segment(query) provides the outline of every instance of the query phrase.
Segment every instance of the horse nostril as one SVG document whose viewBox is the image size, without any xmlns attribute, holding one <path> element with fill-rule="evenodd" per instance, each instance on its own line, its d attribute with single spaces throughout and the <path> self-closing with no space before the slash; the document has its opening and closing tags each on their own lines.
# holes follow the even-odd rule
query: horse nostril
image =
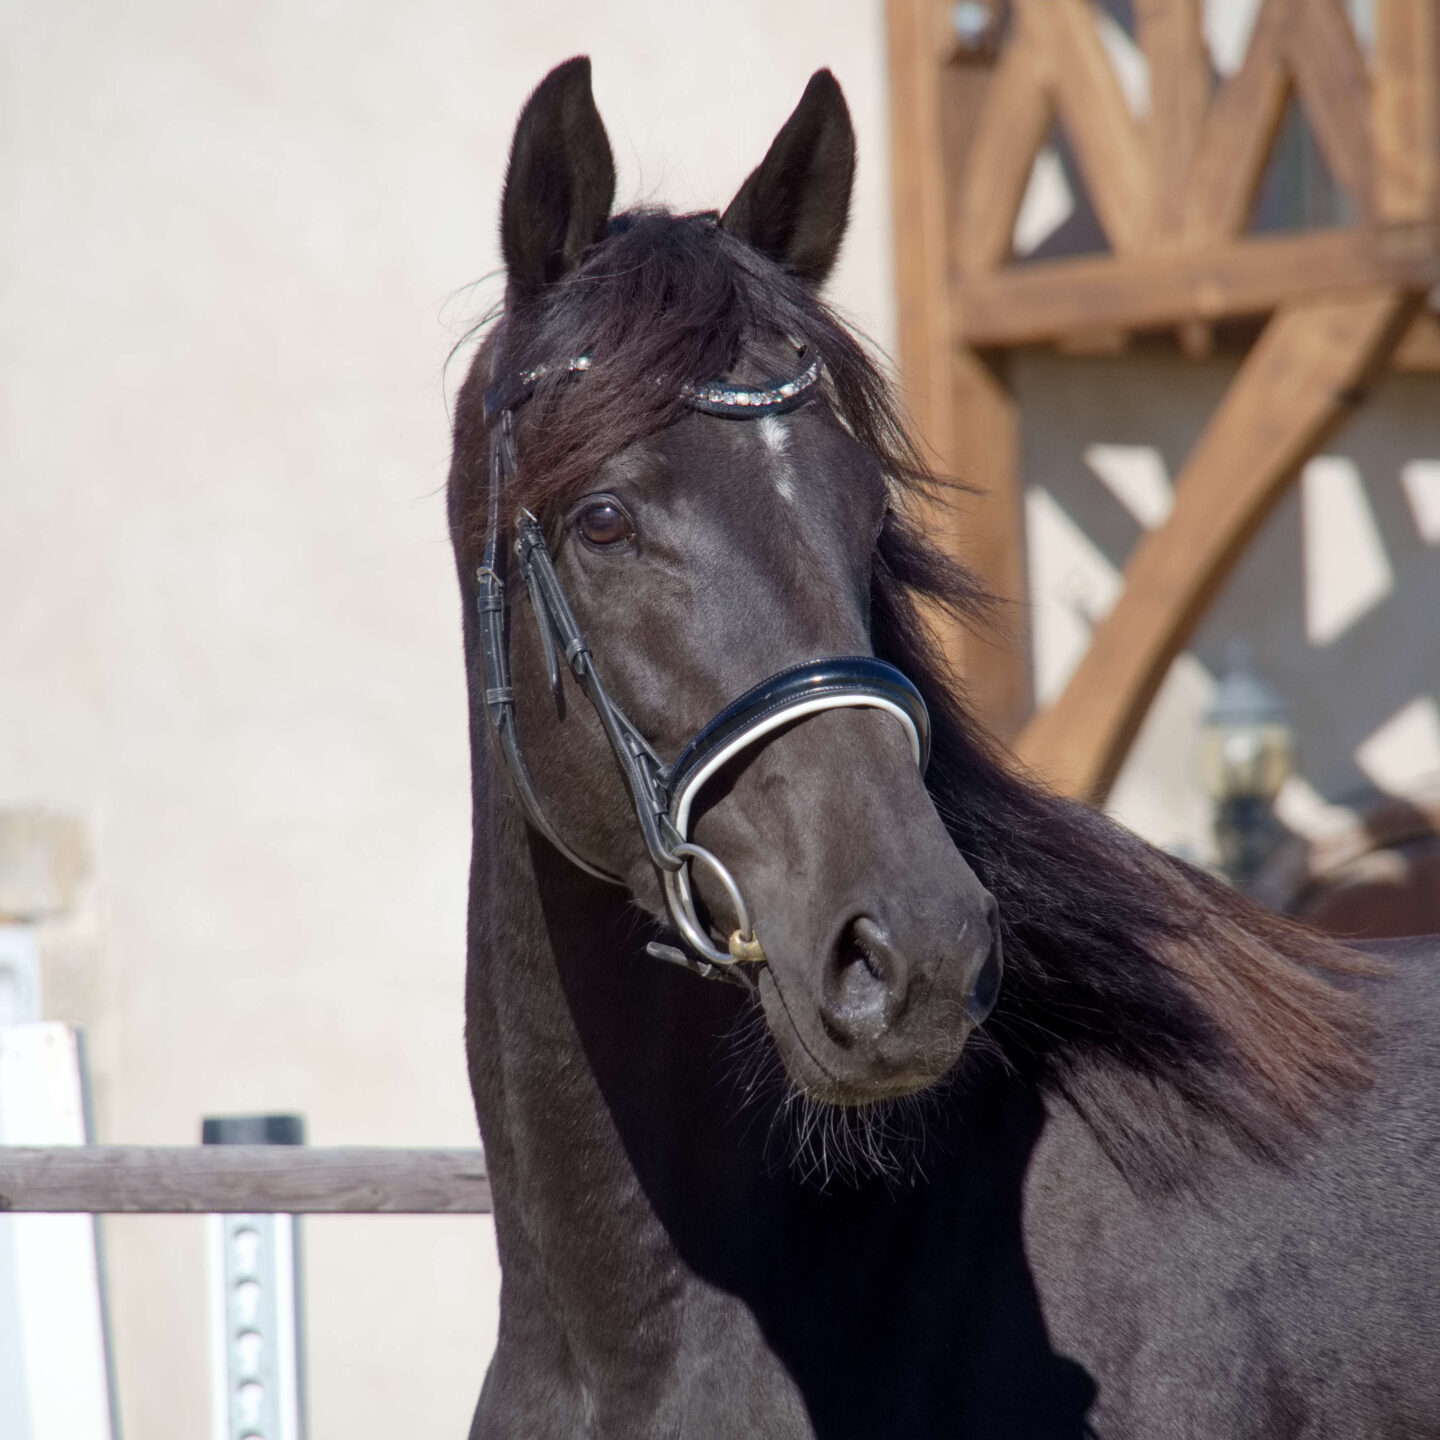
<svg viewBox="0 0 1440 1440">
<path fill-rule="evenodd" d="M 906 966 L 879 925 L 864 915 L 848 921 L 840 932 L 825 971 L 823 1017 L 834 1038 L 841 1042 L 874 1037 L 889 1024 L 903 996 Z"/>
<path fill-rule="evenodd" d="M 874 937 L 867 937 L 861 927 L 868 926 L 870 922 L 863 920 L 852 921 L 846 926 L 841 938 L 839 958 L 842 965 L 861 965 L 875 981 L 883 983 L 885 976 L 883 961 L 878 953 Z"/>
<path fill-rule="evenodd" d="M 980 1025 L 989 1017 L 998 999 L 1003 973 L 1003 961 L 1002 946 L 998 925 L 992 917 L 991 926 L 991 942 L 988 954 L 975 980 L 965 1006 L 967 1018 L 975 1025 Z"/>
</svg>

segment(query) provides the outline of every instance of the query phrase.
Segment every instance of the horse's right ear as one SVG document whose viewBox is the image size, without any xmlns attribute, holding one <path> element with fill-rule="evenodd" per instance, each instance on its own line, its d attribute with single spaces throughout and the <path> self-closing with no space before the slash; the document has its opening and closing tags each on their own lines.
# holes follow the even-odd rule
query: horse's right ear
<svg viewBox="0 0 1440 1440">
<path fill-rule="evenodd" d="M 615 169 L 608 138 L 592 96 L 590 58 L 577 56 L 551 71 L 528 99 L 518 121 L 508 165 L 501 211 L 501 248 L 512 292 L 519 298 L 529 298 L 573 269 L 586 249 L 603 235 L 614 197 Z"/>
<path fill-rule="evenodd" d="M 749 176 L 721 218 L 722 228 L 783 266 L 811 287 L 820 287 L 834 266 L 847 224 L 855 165 L 855 140 L 851 119 L 840 87 L 828 69 L 813 74 L 799 104 L 777 136 L 760 166 Z"/>
</svg>

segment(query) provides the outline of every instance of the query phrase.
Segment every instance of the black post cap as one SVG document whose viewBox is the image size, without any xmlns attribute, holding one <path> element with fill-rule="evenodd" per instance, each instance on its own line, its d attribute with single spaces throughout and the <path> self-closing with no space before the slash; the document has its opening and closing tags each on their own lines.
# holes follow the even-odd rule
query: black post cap
<svg viewBox="0 0 1440 1440">
<path fill-rule="evenodd" d="M 202 1125 L 202 1145 L 304 1145 L 304 1117 L 296 1114 L 273 1114 L 214 1117 L 204 1117 Z"/>
</svg>

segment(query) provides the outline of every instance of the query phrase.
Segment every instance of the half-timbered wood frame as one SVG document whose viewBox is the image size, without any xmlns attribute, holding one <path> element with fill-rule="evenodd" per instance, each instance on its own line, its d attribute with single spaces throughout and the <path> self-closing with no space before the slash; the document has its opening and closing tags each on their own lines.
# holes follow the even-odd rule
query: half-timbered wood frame
<svg viewBox="0 0 1440 1440">
<path fill-rule="evenodd" d="M 1104 48 L 1091 0 L 990 0 L 988 27 L 960 43 L 952 0 L 888 0 L 900 366 L 914 419 L 946 472 L 981 487 L 982 495 L 937 517 L 957 553 L 1005 598 L 1023 600 L 1025 571 L 1018 413 L 1006 379 L 1006 353 L 1018 346 L 1112 349 L 1138 333 L 1170 332 L 1185 353 L 1208 354 L 1220 322 L 1263 322 L 1229 389 L 1178 476 L 1172 516 L 1140 541 L 1125 567 L 1123 592 L 1058 700 L 1032 715 L 1025 647 L 957 631 L 946 634 L 975 705 L 1025 762 L 1067 793 L 1103 800 L 1170 664 L 1246 545 L 1303 465 L 1356 408 L 1380 368 L 1440 369 L 1440 326 L 1423 302 L 1440 280 L 1440 5 L 1434 0 L 1376 0 L 1376 44 L 1368 65 L 1339 0 L 1263 0 L 1242 67 L 1217 87 L 1203 34 L 1201 0 L 1133 0 L 1136 38 L 1150 65 L 1152 104 L 1144 118 L 1133 117 Z M 1246 233 L 1253 206 L 1288 101 L 1300 104 L 1328 167 L 1355 207 L 1355 225 L 1276 236 Z M 1104 255 L 1011 264 L 1011 237 L 1033 162 L 1052 125 L 1061 126 L 1110 248 Z"/>
</svg>

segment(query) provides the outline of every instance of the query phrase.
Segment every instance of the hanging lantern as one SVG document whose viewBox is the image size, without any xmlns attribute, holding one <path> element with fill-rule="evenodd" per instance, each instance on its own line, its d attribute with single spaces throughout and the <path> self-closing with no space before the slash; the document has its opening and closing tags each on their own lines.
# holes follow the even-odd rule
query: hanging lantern
<svg viewBox="0 0 1440 1440">
<path fill-rule="evenodd" d="M 1248 645 L 1238 641 L 1227 651 L 1227 663 L 1212 705 L 1202 721 L 1200 752 L 1202 776 L 1215 808 L 1215 830 L 1222 868 L 1234 883 L 1243 887 L 1253 880 L 1282 833 L 1271 805 L 1293 769 L 1294 731 L 1287 706 L 1274 690 L 1255 674 Z"/>
</svg>

